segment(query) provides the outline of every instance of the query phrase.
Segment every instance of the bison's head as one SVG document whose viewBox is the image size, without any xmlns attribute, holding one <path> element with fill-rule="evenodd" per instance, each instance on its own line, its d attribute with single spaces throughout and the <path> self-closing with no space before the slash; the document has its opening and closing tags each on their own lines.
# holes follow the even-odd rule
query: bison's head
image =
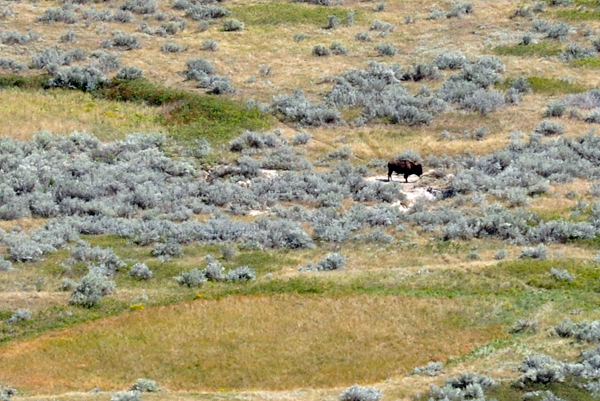
<svg viewBox="0 0 600 401">
<path fill-rule="evenodd" d="M 415 174 L 420 177 L 423 173 L 422 166 L 421 164 L 417 164 L 415 163 L 412 170 L 413 174 Z"/>
</svg>

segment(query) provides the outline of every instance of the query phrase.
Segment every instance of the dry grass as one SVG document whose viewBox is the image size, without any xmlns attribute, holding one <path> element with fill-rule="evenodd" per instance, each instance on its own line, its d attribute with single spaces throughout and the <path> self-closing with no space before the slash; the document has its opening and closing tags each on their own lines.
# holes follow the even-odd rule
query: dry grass
<svg viewBox="0 0 600 401">
<path fill-rule="evenodd" d="M 142 105 L 130 103 L 118 103 L 94 98 L 90 95 L 77 91 L 52 90 L 40 92 L 13 88 L 0 90 L 0 119 L 4 122 L 0 128 L 0 134 L 16 139 L 25 140 L 29 139 L 33 133 L 42 130 L 48 130 L 55 133 L 68 134 L 74 131 L 87 131 L 106 141 L 122 138 L 125 134 L 133 132 L 161 132 L 161 126 L 156 122 L 159 116 L 160 110 Z"/>
<path fill-rule="evenodd" d="M 455 300 L 426 300 L 397 297 L 352 296 L 337 298 L 311 296 L 281 295 L 277 296 L 228 297 L 219 301 L 202 301 L 126 314 L 40 337 L 30 341 L 21 341 L 2 347 L 0 381 L 34 392 L 51 393 L 85 389 L 96 386 L 103 388 L 125 388 L 139 377 L 150 377 L 168 388 L 193 390 L 218 389 L 288 389 L 302 387 L 326 387 L 378 381 L 406 371 L 433 358 L 442 359 L 467 352 L 491 339 L 503 336 L 500 326 L 488 322 L 484 305 L 471 305 Z"/>
</svg>

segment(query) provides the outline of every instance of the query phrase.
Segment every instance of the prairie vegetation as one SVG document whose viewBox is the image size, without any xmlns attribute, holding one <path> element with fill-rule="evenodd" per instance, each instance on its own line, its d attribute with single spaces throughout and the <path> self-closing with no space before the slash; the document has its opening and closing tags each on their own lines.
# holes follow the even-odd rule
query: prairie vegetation
<svg viewBox="0 0 600 401">
<path fill-rule="evenodd" d="M 0 262 L 0 400 L 77 399 L 125 401 L 209 399 L 378 401 L 400 399 L 457 400 L 590 400 L 600 394 L 598 363 L 600 276 L 600 138 L 595 129 L 600 120 L 599 60 L 600 24 L 596 1 L 549 0 L 540 2 L 306 1 L 197 0 L 21 1 L 0 1 Z M 423 164 L 423 177 L 387 182 L 387 161 L 400 158 Z"/>
</svg>

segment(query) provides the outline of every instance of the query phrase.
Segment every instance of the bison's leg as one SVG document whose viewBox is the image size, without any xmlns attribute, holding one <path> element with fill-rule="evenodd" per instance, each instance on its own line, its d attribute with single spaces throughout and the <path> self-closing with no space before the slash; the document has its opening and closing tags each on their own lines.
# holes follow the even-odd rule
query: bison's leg
<svg viewBox="0 0 600 401">
<path fill-rule="evenodd" d="M 408 178 L 409 174 L 404 174 L 406 184 L 407 182 L 408 184 Z"/>
</svg>

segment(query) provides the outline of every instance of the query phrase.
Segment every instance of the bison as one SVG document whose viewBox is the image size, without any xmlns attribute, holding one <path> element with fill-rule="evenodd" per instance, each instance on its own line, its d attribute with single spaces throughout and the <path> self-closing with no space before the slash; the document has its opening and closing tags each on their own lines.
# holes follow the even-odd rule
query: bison
<svg viewBox="0 0 600 401">
<path fill-rule="evenodd" d="M 422 165 L 408 160 L 396 160 L 388 163 L 388 182 L 391 181 L 391 177 L 394 172 L 400 175 L 404 175 L 406 182 L 408 182 L 408 176 L 414 174 L 420 177 L 423 174 Z"/>
</svg>

